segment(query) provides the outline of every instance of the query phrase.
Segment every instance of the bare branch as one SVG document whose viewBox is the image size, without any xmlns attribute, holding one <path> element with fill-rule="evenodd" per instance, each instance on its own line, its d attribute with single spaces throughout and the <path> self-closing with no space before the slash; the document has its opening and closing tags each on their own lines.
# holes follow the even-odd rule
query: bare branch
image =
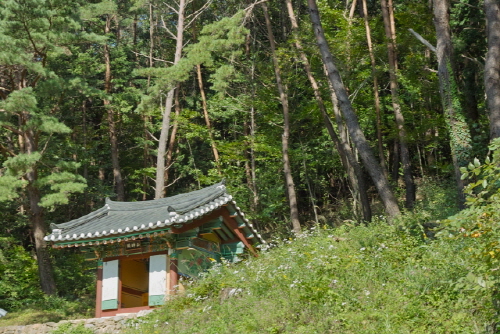
<svg viewBox="0 0 500 334">
<path fill-rule="evenodd" d="M 468 57 L 462 54 L 461 57 L 465 58 L 466 59 L 470 60 L 476 64 L 479 65 L 482 70 L 484 70 L 484 64 L 479 61 L 478 60 L 474 58 Z"/>
<path fill-rule="evenodd" d="M 49 137 L 46 142 L 41 152 L 40 152 L 42 156 L 44 154 L 48 146 L 48 142 L 49 143 L 51 138 L 53 134 L 52 132 L 49 136 Z"/>
<path fill-rule="evenodd" d="M 411 28 L 407 30 L 413 34 L 416 38 L 426 46 L 427 46 L 427 48 L 435 53 L 436 53 L 436 49 L 431 43 L 426 40 L 419 34 L 412 29 Z"/>
<path fill-rule="evenodd" d="M 251 15 L 252 12 L 255 6 L 261 4 L 265 2 L 268 2 L 268 0 L 258 0 L 244 9 L 246 13 L 245 16 L 245 18 Z"/>
<path fill-rule="evenodd" d="M 178 14 L 179 14 L 179 11 L 177 10 L 173 7 L 167 3 L 165 2 L 162 3 L 175 13 Z M 175 0 L 174 2 L 178 5 L 176 6 L 179 6 L 179 2 L 178 4 Z"/>
<path fill-rule="evenodd" d="M 189 21 L 185 26 L 185 28 L 187 28 L 195 21 L 197 17 L 199 17 L 207 7 L 211 5 L 212 1 L 213 0 L 208 0 L 203 6 L 192 14 L 186 16 L 186 20 L 190 20 Z"/>
<path fill-rule="evenodd" d="M 166 25 L 162 15 L 161 19 L 162 25 L 162 26 L 175 41 L 177 38 Z"/>
<path fill-rule="evenodd" d="M 180 176 L 178 177 L 173 181 L 171 181 L 173 182 L 165 186 L 165 189 L 171 186 L 178 181 L 181 177 Z"/>
<path fill-rule="evenodd" d="M 171 64 L 173 64 L 173 62 L 165 60 L 158 58 L 153 57 L 151 58 L 155 60 L 156 61 L 165 62 Z M 150 56 L 148 55 L 143 54 L 138 52 L 132 51 L 133 54 L 134 52 L 134 54 L 148 58 L 150 58 Z"/>
<path fill-rule="evenodd" d="M 434 69 L 430 68 L 427 66 L 425 66 L 424 69 L 425 70 L 429 71 L 433 73 L 438 73 L 438 71 Z"/>
<path fill-rule="evenodd" d="M 154 140 L 157 142 L 160 140 L 154 136 L 149 130 L 146 130 L 147 134 Z"/>
</svg>

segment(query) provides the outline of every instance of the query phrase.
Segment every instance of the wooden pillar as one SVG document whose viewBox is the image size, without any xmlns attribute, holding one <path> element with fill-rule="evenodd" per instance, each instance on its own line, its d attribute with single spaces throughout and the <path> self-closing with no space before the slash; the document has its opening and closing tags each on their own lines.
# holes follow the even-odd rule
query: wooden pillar
<svg viewBox="0 0 500 334">
<path fill-rule="evenodd" d="M 96 297 L 95 317 L 99 319 L 102 315 L 102 289 L 103 271 L 103 267 L 102 260 L 98 260 L 97 274 Z"/>
<path fill-rule="evenodd" d="M 176 291 L 176 287 L 178 284 L 179 275 L 178 272 L 178 261 L 177 256 L 178 256 L 176 252 L 172 252 L 170 255 L 169 277 L 169 292 L 168 290 L 169 295 L 174 295 Z"/>
</svg>

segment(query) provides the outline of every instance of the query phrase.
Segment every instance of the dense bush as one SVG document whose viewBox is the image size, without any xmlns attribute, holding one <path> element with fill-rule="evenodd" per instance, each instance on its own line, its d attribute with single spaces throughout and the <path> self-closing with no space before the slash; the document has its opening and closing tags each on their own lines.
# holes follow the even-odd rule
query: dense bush
<svg viewBox="0 0 500 334">
<path fill-rule="evenodd" d="M 22 306 L 43 298 L 43 294 L 39 288 L 38 277 L 38 272 L 36 262 L 31 255 L 21 246 L 16 243 L 13 238 L 0 237 L 0 308 L 4 308 L 8 310 L 17 309 Z"/>
<path fill-rule="evenodd" d="M 500 258 L 500 139 L 495 139 L 490 146 L 491 158 L 487 157 L 482 165 L 477 158 L 466 167 L 462 168 L 462 179 L 469 181 L 465 190 L 467 203 L 467 208 L 456 215 L 444 220 L 443 224 L 446 228 L 441 232 L 442 236 L 450 238 L 467 246 L 466 252 L 476 260 L 462 286 L 477 290 L 485 290 L 491 295 L 497 307 L 500 300 Z"/>
<path fill-rule="evenodd" d="M 9 315 L 1 319 L 0 326 L 6 322 L 11 322 L 15 318 L 19 318 L 19 322 L 24 324 L 48 321 L 56 321 L 64 318 L 77 316 L 81 317 L 91 315 L 93 311 L 95 298 L 94 293 L 95 272 L 92 268 L 92 263 L 86 262 L 80 254 L 73 252 L 61 251 L 54 255 L 55 273 L 58 291 L 58 295 L 50 296 L 44 295 L 40 288 L 36 259 L 33 255 L 12 238 L 0 237 L 0 308 L 8 309 Z M 24 317 L 22 313 L 36 313 L 37 317 Z"/>
</svg>

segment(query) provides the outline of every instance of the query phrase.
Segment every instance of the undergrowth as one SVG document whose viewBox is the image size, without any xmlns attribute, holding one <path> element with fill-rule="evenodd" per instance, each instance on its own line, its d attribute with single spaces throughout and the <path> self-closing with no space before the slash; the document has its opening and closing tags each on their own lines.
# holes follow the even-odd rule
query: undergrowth
<svg viewBox="0 0 500 334">
<path fill-rule="evenodd" d="M 73 300 L 69 300 L 65 298 L 54 296 L 45 296 L 36 301 L 26 305 L 23 309 L 19 309 L 8 313 L 5 317 L 0 318 L 0 327 L 18 325 L 25 325 L 49 322 L 58 322 L 61 320 L 88 318 L 92 317 L 94 314 L 95 296 L 87 295 Z"/>
<path fill-rule="evenodd" d="M 193 284 L 184 295 L 168 302 L 164 308 L 143 319 L 131 333 L 201 333 L 205 334 L 236 333 L 483 333 L 494 332 L 496 313 L 488 291 L 476 288 L 475 283 L 464 284 L 475 261 L 465 249 L 469 247 L 467 240 L 435 239 L 427 237 L 424 224 L 426 208 L 421 207 L 418 215 L 407 214 L 407 218 L 391 226 L 380 218 L 367 226 L 344 226 L 334 229 L 318 226 L 292 240 L 274 240 L 271 249 L 262 251 L 258 258 L 250 258 L 236 265 L 222 264 L 209 271 L 203 279 Z M 227 290 L 235 292 L 231 298 L 220 298 Z"/>
<path fill-rule="evenodd" d="M 335 229 L 322 225 L 318 225 L 293 239 L 283 238 L 271 242 L 269 248 L 263 250 L 258 258 L 249 258 L 235 265 L 221 264 L 210 270 L 203 279 L 191 284 L 184 295 L 169 301 L 165 307 L 138 321 L 130 333 L 220 334 L 225 333 L 454 333 L 495 333 L 497 316 L 490 291 L 481 287 L 477 281 L 469 278 L 478 262 L 469 253 L 471 239 L 437 238 L 433 230 L 442 227 L 437 222 L 457 212 L 452 184 L 437 183 L 433 180 L 423 180 L 421 185 L 422 199 L 412 212 L 407 212 L 391 226 L 380 216 L 367 226 L 345 225 Z"/>
</svg>

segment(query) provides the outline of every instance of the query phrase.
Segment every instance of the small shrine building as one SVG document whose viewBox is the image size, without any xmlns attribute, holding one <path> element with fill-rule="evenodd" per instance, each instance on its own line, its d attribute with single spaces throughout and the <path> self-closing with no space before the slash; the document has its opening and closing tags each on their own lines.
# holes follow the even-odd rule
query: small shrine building
<svg viewBox="0 0 500 334">
<path fill-rule="evenodd" d="M 255 244 L 264 243 L 261 237 L 246 218 L 221 182 L 200 190 L 161 199 L 138 202 L 118 202 L 107 199 L 103 207 L 83 217 L 64 223 L 51 225 L 52 232 L 44 238 L 55 248 L 78 247 L 85 255 L 87 260 L 98 260 L 96 295 L 96 317 L 112 316 L 122 313 L 131 313 L 161 305 L 180 287 L 179 277 L 194 277 L 210 267 L 212 263 L 226 259 L 233 263 L 244 251 L 256 255 Z"/>
</svg>

